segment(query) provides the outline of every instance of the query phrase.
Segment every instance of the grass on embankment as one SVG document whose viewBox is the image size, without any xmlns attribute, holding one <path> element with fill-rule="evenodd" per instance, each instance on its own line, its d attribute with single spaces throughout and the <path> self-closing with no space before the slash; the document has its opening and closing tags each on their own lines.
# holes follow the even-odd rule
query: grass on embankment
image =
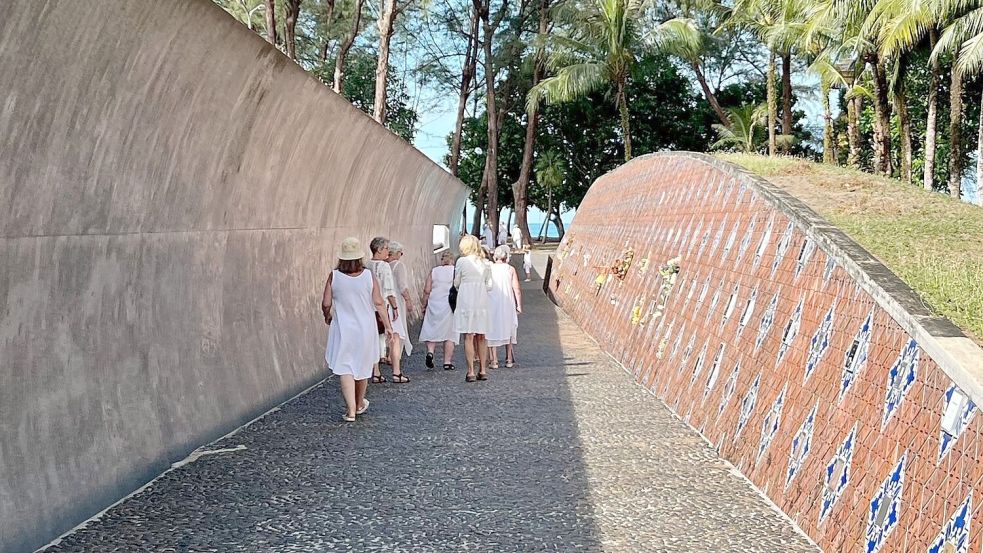
<svg viewBox="0 0 983 553">
<path fill-rule="evenodd" d="M 789 157 L 771 158 L 756 155 L 720 154 L 719 158 L 732 162 L 764 177 L 793 194 L 853 238 L 916 291 L 934 312 L 951 320 L 980 342 L 983 337 L 983 208 L 954 200 L 944 194 L 926 192 L 918 186 L 905 185 L 897 180 L 874 176 L 854 170 L 820 164 Z"/>
</svg>

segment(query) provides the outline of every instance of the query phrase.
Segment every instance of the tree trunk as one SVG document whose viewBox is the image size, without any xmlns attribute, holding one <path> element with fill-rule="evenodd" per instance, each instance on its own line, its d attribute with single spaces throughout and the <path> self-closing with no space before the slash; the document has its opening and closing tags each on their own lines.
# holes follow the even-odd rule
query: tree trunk
<svg viewBox="0 0 983 553">
<path fill-rule="evenodd" d="M 269 43 L 275 46 L 277 41 L 276 30 L 275 7 L 275 0 L 265 0 L 265 10 L 267 33 L 267 39 Z"/>
<path fill-rule="evenodd" d="M 849 144 L 848 165 L 855 169 L 860 169 L 860 143 L 859 116 L 862 111 L 862 98 L 858 95 L 851 97 L 848 101 L 848 140 Z"/>
<path fill-rule="evenodd" d="M 791 60 L 791 53 L 782 53 L 782 63 L 782 134 L 790 137 L 793 133 L 792 109 Z"/>
<path fill-rule="evenodd" d="M 911 122 L 907 104 L 906 89 L 904 82 L 904 76 L 902 72 L 898 79 L 897 89 L 894 96 L 895 104 L 895 108 L 898 116 L 900 131 L 901 153 L 900 168 L 902 180 L 908 184 L 912 184 L 912 163 Z"/>
<path fill-rule="evenodd" d="M 874 84 L 875 116 L 875 172 L 888 176 L 892 176 L 891 149 L 891 127 L 890 123 L 891 113 L 888 97 L 888 88 L 885 62 L 875 55 L 870 58 L 875 72 Z"/>
<path fill-rule="evenodd" d="M 450 151 L 449 169 L 453 176 L 458 174 L 463 126 L 463 122 L 466 110 L 466 105 L 471 92 L 472 82 L 476 73 L 479 21 L 477 11 L 473 10 L 466 54 L 462 72 L 456 123 Z"/>
<path fill-rule="evenodd" d="M 830 94 L 830 88 L 828 84 L 824 82 L 821 85 L 824 127 L 823 142 L 823 163 L 828 164 L 836 164 L 836 160 L 834 146 L 832 116 L 829 96 Z"/>
<path fill-rule="evenodd" d="M 981 108 L 978 133 L 977 156 L 976 185 L 976 201 L 980 202 L 981 185 L 983 185 L 983 96 L 981 96 Z"/>
<path fill-rule="evenodd" d="M 387 114 L 387 83 L 389 68 L 390 47 L 394 29 L 394 23 L 397 15 L 396 0 L 382 0 L 382 11 L 378 20 L 378 26 L 380 34 L 380 42 L 376 72 L 375 89 L 373 108 L 373 118 L 381 124 L 385 125 Z"/>
<path fill-rule="evenodd" d="M 923 184 L 924 190 L 933 191 L 935 186 L 934 179 L 935 173 L 937 126 L 938 95 L 940 75 L 940 67 L 938 61 L 933 58 L 929 63 L 930 77 L 927 102 L 927 115 L 925 140 Z M 929 34 L 930 48 L 934 50 L 936 41 L 936 33 L 933 29 Z"/>
<path fill-rule="evenodd" d="M 710 88 L 700 65 L 698 62 L 691 62 L 691 66 L 696 76 L 705 97 L 711 106 L 718 118 L 725 127 L 730 128 L 731 122 L 727 113 L 720 104 L 716 96 Z"/>
<path fill-rule="evenodd" d="M 325 28 L 325 35 L 320 54 L 320 60 L 322 65 L 327 62 L 331 39 L 329 37 L 330 30 L 334 23 L 335 0 L 325 0 L 326 10 L 324 22 Z"/>
<path fill-rule="evenodd" d="M 499 119 L 496 102 L 494 58 L 492 44 L 495 28 L 489 23 L 489 16 L 487 8 L 482 11 L 484 61 L 486 93 L 487 133 L 486 164 L 487 186 L 487 206 L 486 213 L 488 224 L 493 230 L 498 228 L 498 185 L 497 181 L 498 123 Z"/>
<path fill-rule="evenodd" d="M 552 209 L 552 187 L 548 187 L 548 202 L 546 211 L 544 213 L 544 220 L 541 226 L 537 239 L 542 244 L 545 240 L 545 231 L 551 217 Z"/>
<path fill-rule="evenodd" d="M 360 31 L 360 24 L 365 0 L 356 0 L 355 13 L 352 30 L 348 38 L 342 43 L 335 61 L 335 66 L 333 84 L 333 90 L 337 93 L 341 94 L 343 90 L 344 72 L 344 66 L 346 58 Z"/>
<path fill-rule="evenodd" d="M 486 157 L 485 168 L 479 188 L 475 205 L 475 210 L 472 217 L 472 235 L 480 238 L 482 215 L 484 209 L 485 203 L 487 180 L 487 159 Z"/>
<path fill-rule="evenodd" d="M 296 60 L 296 38 L 295 31 L 302 0 L 285 0 L 284 4 L 285 10 L 285 41 L 286 53 L 291 59 Z"/>
<path fill-rule="evenodd" d="M 537 102 L 528 113 L 522 161 L 519 176 L 513 186 L 514 208 L 517 225 L 524 236 L 529 237 L 528 218 L 528 190 L 533 162 L 536 130 L 539 117 L 539 107 Z M 543 75 L 545 62 L 543 49 L 539 48 L 536 53 L 531 84 L 535 86 L 539 83 Z M 548 30 L 550 0 L 543 0 L 540 6 L 540 15 L 538 36 L 544 38 Z"/>
<path fill-rule="evenodd" d="M 961 128 L 962 118 L 962 95 L 963 83 L 962 76 L 954 70 L 951 74 L 950 99 L 950 149 L 948 190 L 950 195 L 955 198 L 959 198 L 961 193 L 961 182 L 963 169 Z M 955 65 L 956 59 L 952 63 Z"/>
<path fill-rule="evenodd" d="M 768 112 L 767 116 L 768 132 L 768 148 L 769 156 L 775 156 L 777 153 L 776 118 L 777 102 L 775 86 L 775 75 L 776 71 L 775 56 L 774 52 L 769 51 L 769 59 L 766 80 L 767 108 Z"/>
<path fill-rule="evenodd" d="M 555 207 L 555 224 L 557 228 L 558 238 L 560 240 L 562 240 L 565 233 L 565 229 L 564 225 L 562 221 L 562 216 L 560 210 L 560 205 L 558 202 Z"/>
<path fill-rule="evenodd" d="M 617 84 L 618 103 L 618 107 L 620 115 L 622 131 L 624 136 L 625 162 L 632 160 L 632 148 L 629 115 L 625 90 L 625 83 L 622 81 Z"/>
</svg>

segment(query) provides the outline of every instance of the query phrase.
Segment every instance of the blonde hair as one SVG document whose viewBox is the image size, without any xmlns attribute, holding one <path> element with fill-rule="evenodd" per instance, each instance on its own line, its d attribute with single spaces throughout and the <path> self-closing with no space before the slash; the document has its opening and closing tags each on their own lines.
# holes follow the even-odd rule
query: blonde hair
<svg viewBox="0 0 983 553">
<path fill-rule="evenodd" d="M 477 237 L 467 234 L 461 238 L 459 245 L 459 251 L 462 256 L 476 256 L 480 257 L 482 254 L 482 247 Z"/>
<path fill-rule="evenodd" d="M 440 258 L 441 264 L 446 265 L 453 265 L 455 260 L 455 254 L 450 250 L 446 250 L 440 254 Z"/>
</svg>

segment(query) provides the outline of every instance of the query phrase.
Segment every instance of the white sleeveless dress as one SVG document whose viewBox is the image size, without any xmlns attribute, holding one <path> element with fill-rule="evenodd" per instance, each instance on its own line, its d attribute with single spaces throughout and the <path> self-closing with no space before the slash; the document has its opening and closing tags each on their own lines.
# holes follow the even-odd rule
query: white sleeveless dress
<svg viewBox="0 0 983 553">
<path fill-rule="evenodd" d="M 408 311 L 406 305 L 405 299 L 402 294 L 404 290 L 408 288 L 409 280 L 406 267 L 398 260 L 390 263 L 393 275 L 398 311 L 398 315 L 396 320 L 392 322 L 394 332 L 399 335 L 403 346 L 403 350 L 408 357 L 412 352 L 412 344 L 408 332 Z"/>
<path fill-rule="evenodd" d="M 517 343 L 517 326 L 518 322 L 516 306 L 516 300 L 512 285 L 514 270 L 508 263 L 496 263 L 491 267 L 492 275 L 492 288 L 490 294 L 490 312 L 489 327 L 486 336 L 489 346 L 501 346 Z"/>
<path fill-rule="evenodd" d="M 455 331 L 459 333 L 487 334 L 489 319 L 489 291 L 491 287 L 491 273 L 489 265 L 482 259 L 472 256 L 463 256 L 456 262 L 455 284 L 458 289 L 457 307 L 454 313 Z"/>
<path fill-rule="evenodd" d="M 363 270 L 359 276 L 350 276 L 335 270 L 332 277 L 332 301 L 333 319 L 329 328 L 325 358 L 329 368 L 335 375 L 352 375 L 357 381 L 371 377 L 373 365 L 380 358 L 380 351 L 375 316 L 375 307 L 372 299 L 373 275 L 369 270 Z"/>
<path fill-rule="evenodd" d="M 454 266 L 445 265 L 433 268 L 431 274 L 431 290 L 419 338 L 420 342 L 438 342 L 451 341 L 457 345 L 459 341 L 459 334 L 455 331 L 454 322 L 454 314 L 451 310 L 448 300 L 449 291 L 454 279 Z"/>
</svg>

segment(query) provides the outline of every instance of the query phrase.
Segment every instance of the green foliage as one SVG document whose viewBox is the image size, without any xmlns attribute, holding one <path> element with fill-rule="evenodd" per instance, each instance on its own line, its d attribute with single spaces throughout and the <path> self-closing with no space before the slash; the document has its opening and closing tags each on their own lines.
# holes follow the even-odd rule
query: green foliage
<svg viewBox="0 0 983 553">
<path fill-rule="evenodd" d="M 354 50 L 348 55 L 342 94 L 356 107 L 367 114 L 372 114 L 374 102 L 377 56 L 363 50 Z M 391 66 L 387 80 L 387 107 L 388 113 L 386 127 L 405 140 L 412 142 L 415 133 L 419 117 L 417 113 L 409 104 L 410 99 L 406 91 L 406 87 Z M 328 85 L 333 77 L 333 67 L 325 66 L 314 70 L 315 75 Z"/>
<path fill-rule="evenodd" d="M 731 126 L 727 127 L 721 124 L 713 124 L 713 128 L 719 139 L 711 145 L 711 149 L 728 149 L 750 154 L 759 151 L 766 134 L 762 126 L 767 120 L 766 110 L 768 105 L 743 105 L 736 108 L 728 108 L 728 112 Z"/>
</svg>

